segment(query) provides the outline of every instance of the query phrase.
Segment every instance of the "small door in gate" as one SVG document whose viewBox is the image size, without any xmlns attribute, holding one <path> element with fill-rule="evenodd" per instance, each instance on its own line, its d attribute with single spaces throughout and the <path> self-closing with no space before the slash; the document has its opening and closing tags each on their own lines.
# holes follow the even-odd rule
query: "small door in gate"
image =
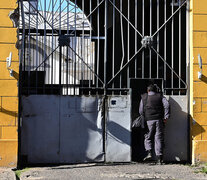
<svg viewBox="0 0 207 180">
<path fill-rule="evenodd" d="M 160 89 L 162 89 L 163 85 L 163 80 L 161 79 L 140 79 L 134 78 L 130 80 L 130 86 L 132 89 L 132 121 L 137 117 L 139 116 L 139 105 L 141 98 L 141 94 L 146 93 L 147 91 L 147 86 L 152 83 L 157 84 Z M 136 161 L 140 161 L 143 159 L 146 154 L 144 146 L 144 130 L 140 128 L 133 128 L 132 131 L 132 160 Z"/>
</svg>

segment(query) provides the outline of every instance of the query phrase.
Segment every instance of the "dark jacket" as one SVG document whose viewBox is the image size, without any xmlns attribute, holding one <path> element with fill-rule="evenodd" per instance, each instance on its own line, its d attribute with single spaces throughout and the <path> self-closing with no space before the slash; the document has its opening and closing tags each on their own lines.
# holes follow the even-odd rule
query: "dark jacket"
<svg viewBox="0 0 207 180">
<path fill-rule="evenodd" d="M 139 113 L 143 115 L 144 115 L 146 120 L 151 120 L 168 119 L 169 117 L 169 103 L 165 97 L 162 94 L 153 92 L 148 92 L 148 95 L 147 93 L 142 95 L 142 98 L 140 102 Z"/>
</svg>

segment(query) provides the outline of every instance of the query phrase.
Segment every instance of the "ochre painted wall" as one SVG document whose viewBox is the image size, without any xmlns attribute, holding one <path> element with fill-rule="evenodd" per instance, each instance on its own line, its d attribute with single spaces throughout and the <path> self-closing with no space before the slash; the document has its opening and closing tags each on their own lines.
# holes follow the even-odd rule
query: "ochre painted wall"
<svg viewBox="0 0 207 180">
<path fill-rule="evenodd" d="M 18 55 L 18 51 L 15 46 L 17 41 L 17 28 L 14 27 L 12 22 L 9 17 L 10 12 L 17 8 L 16 0 L 0 0 L 0 166 L 15 167 L 17 163 L 17 148 L 18 144 L 17 137 L 18 108 L 18 88 L 17 84 L 18 82 L 18 72 L 19 66 Z M 10 52 L 12 52 L 12 63 L 10 68 L 14 70 L 14 77 L 10 77 L 9 71 L 6 67 L 6 59 L 9 55 Z"/>
<path fill-rule="evenodd" d="M 191 40 L 192 44 L 191 51 L 192 71 L 193 77 L 191 89 L 193 98 L 191 115 L 192 117 L 191 127 L 192 139 L 192 162 L 194 163 L 203 162 L 207 162 L 207 0 L 192 0 L 191 3 L 191 36 Z M 203 75 L 201 79 L 198 79 L 198 71 L 200 71 L 198 63 L 198 54 L 200 54 L 202 58 L 203 64 Z"/>
</svg>

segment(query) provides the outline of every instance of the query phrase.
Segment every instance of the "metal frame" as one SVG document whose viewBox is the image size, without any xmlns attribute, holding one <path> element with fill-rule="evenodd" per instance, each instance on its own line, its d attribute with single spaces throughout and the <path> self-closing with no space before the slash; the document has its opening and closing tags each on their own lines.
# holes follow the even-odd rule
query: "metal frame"
<svg viewBox="0 0 207 180">
<path fill-rule="evenodd" d="M 19 87 L 19 152 L 21 149 L 21 95 L 42 94 L 73 95 L 103 95 L 103 152 L 106 152 L 106 117 L 107 99 L 108 95 L 125 94 L 130 91 L 130 78 L 155 79 L 164 79 L 164 84 L 163 91 L 165 95 L 184 95 L 188 94 L 188 87 L 189 79 L 186 59 L 189 60 L 189 53 L 188 10 L 185 6 L 189 2 L 186 0 L 177 6 L 174 6 L 174 0 L 155 1 L 151 0 L 133 1 L 115 0 L 79 1 L 75 0 L 71 1 L 67 0 L 35 0 L 31 1 L 27 0 L 20 0 L 21 17 L 20 24 L 20 37 L 21 47 L 20 64 Z M 186 52 L 182 52 L 182 46 L 186 44 Z M 183 76 L 181 69 L 186 66 Z M 178 52 L 175 51 L 175 45 L 178 45 Z M 186 27 L 182 26 L 182 22 L 186 23 Z M 178 42 L 172 41 L 178 37 Z M 178 62 L 175 61 L 177 55 L 178 57 Z M 177 25 L 178 33 L 175 31 Z M 166 84 L 169 80 L 170 84 Z M 169 16 L 169 9 L 171 12 Z"/>
</svg>

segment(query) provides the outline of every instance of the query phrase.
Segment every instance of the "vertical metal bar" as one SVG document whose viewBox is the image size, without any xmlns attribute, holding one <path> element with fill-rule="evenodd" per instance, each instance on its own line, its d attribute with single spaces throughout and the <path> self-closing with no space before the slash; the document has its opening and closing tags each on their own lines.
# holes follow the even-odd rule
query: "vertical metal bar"
<svg viewBox="0 0 207 180">
<path fill-rule="evenodd" d="M 186 8 L 186 28 L 185 26 L 186 30 L 186 81 L 188 85 L 189 86 L 190 80 L 190 1 L 187 1 Z M 189 95 L 188 97 L 190 97 L 190 88 L 188 87 L 187 92 L 186 91 L 187 95 Z M 190 157 L 190 152 L 189 155 Z M 182 59 L 181 60 L 182 62 Z M 189 99 L 190 101 L 190 98 Z"/>
<path fill-rule="evenodd" d="M 52 45 L 52 49 L 51 49 L 53 52 L 54 44 L 53 46 L 54 42 L 54 32 L 53 27 L 54 29 L 53 25 L 54 21 L 54 12 L 53 14 L 54 10 L 54 0 L 52 0 L 52 13 L 51 11 L 52 15 L 52 43 L 51 41 Z M 51 77 L 52 91 L 53 94 L 53 85 L 54 84 L 53 77 L 54 79 L 53 75 L 54 77 L 53 71 L 54 73 L 54 53 L 56 52 L 52 53 L 51 57 L 52 59 L 51 73 Z"/>
<path fill-rule="evenodd" d="M 159 29 L 159 17 L 160 19 L 159 14 L 159 0 L 157 0 L 157 29 Z M 159 57 L 157 54 L 157 78 L 159 78 Z M 157 51 L 159 54 L 159 33 L 158 31 L 157 38 Z"/>
<path fill-rule="evenodd" d="M 77 40 L 76 42 L 77 38 L 77 31 L 76 26 L 77 20 L 76 22 L 77 18 L 77 0 L 75 0 L 75 15 L 74 19 L 75 23 L 75 52 L 74 57 L 75 55 L 74 60 L 74 95 L 76 95 L 76 44 Z"/>
<path fill-rule="evenodd" d="M 172 25 L 171 29 L 172 28 L 171 32 L 172 30 L 171 35 L 171 47 L 172 45 L 171 50 L 171 63 L 172 69 L 175 69 L 174 68 L 174 17 L 172 17 L 172 20 L 171 27 Z M 173 71 L 174 70 L 171 70 L 171 87 L 172 89 L 174 85 L 172 84 L 174 83 L 173 79 L 174 75 Z M 173 15 L 174 9 L 174 0 L 172 0 L 171 12 Z M 172 91 L 172 96 L 173 94 L 173 89 Z"/>
<path fill-rule="evenodd" d="M 142 0 L 142 33 L 143 37 L 145 34 L 144 30 L 145 32 L 145 26 L 144 28 L 145 24 L 145 5 L 144 1 L 146 0 Z M 144 66 L 145 54 L 143 49 L 142 54 L 142 78 L 144 78 Z"/>
<path fill-rule="evenodd" d="M 164 27 L 164 58 L 166 62 L 166 51 L 167 47 L 165 46 L 167 46 L 166 39 L 166 24 Z M 166 67 L 166 63 L 164 63 L 164 88 L 166 88 L 166 72 L 167 74 Z M 166 14 L 167 16 L 166 12 L 167 4 L 166 0 L 164 0 L 164 22 L 166 22 Z M 164 91 L 164 94 L 166 94 L 166 91 Z"/>
<path fill-rule="evenodd" d="M 58 68 L 57 64 L 58 56 L 57 57 L 58 52 L 55 52 L 54 57 L 54 70 L 53 68 L 54 76 L 54 84 L 58 84 L 57 76 L 58 76 L 56 69 Z M 57 42 L 57 36 L 53 36 L 54 40 L 54 44 L 58 43 Z M 56 86 L 55 88 L 57 88 Z"/>
<path fill-rule="evenodd" d="M 98 72 L 96 72 L 99 77 L 99 64 L 100 50 L 100 9 L 98 6 L 97 13 L 97 33 L 98 37 L 97 50 L 97 67 L 96 65 L 97 70 L 96 71 Z M 99 81 L 97 77 L 96 79 L 96 88 L 100 87 L 99 86 Z M 99 0 L 97 0 L 97 6 L 99 4 Z"/>
<path fill-rule="evenodd" d="M 71 79 L 72 69 L 70 68 L 72 68 L 71 64 L 73 63 L 73 55 L 70 49 L 68 49 L 69 54 L 68 57 L 69 55 L 68 70 L 68 75 L 69 75 L 68 79 L 68 83 L 69 85 L 72 84 L 71 81 L 72 77 Z M 70 14 L 72 14 L 70 10 L 71 6 L 70 2 L 68 5 L 69 10 L 68 17 L 68 23 L 69 29 L 68 27 L 69 31 L 71 30 L 69 22 L 70 23 L 71 22 L 70 19 L 70 17 L 71 19 Z M 73 40 L 72 42 L 73 38 L 70 38 L 70 44 L 72 48 L 73 46 Z M 68 91 L 69 95 L 71 95 L 71 87 L 70 85 Z"/>
<path fill-rule="evenodd" d="M 152 53 L 150 48 L 149 50 L 149 78 L 153 77 L 152 76 L 151 65 L 152 67 Z M 150 0 L 150 36 L 152 36 L 152 0 Z"/>
<path fill-rule="evenodd" d="M 127 41 L 128 39 L 127 44 L 127 58 L 129 62 L 130 56 L 130 23 L 129 25 L 130 17 L 130 0 L 128 0 L 128 18 L 129 22 L 128 20 L 127 34 Z M 129 79 L 129 65 L 127 68 L 127 87 L 128 89 L 130 85 L 129 82 L 130 84 Z"/>
<path fill-rule="evenodd" d="M 190 1 L 187 1 L 186 8 L 186 28 L 185 26 L 186 30 L 186 81 L 189 86 L 190 81 L 189 77 L 190 69 L 190 40 L 189 42 L 190 33 L 189 35 L 190 27 L 189 21 L 190 15 L 190 11 L 189 13 L 190 7 Z M 192 134 L 188 133 L 188 135 L 186 141 L 188 142 L 187 147 L 187 156 L 189 160 L 191 157 L 190 149 L 191 147 L 189 139 L 190 139 L 191 135 Z M 190 88 L 188 88 L 186 94 L 188 97 L 187 105 L 188 109 L 188 114 L 190 114 L 190 106 L 191 98 L 194 98 L 190 96 Z M 191 121 L 188 121 L 187 127 L 188 131 L 189 132 L 190 132 L 191 125 Z"/>
<path fill-rule="evenodd" d="M 68 83 L 69 73 L 68 75 L 69 71 L 68 73 L 69 63 L 69 56 L 68 58 L 69 54 L 69 48 L 67 45 L 66 50 L 67 48 L 66 52 L 67 50 L 66 54 L 67 58 L 66 65 L 66 90 L 67 88 L 66 92 L 67 91 L 66 95 L 68 95 L 68 88 L 70 87 L 68 85 L 69 81 Z M 69 2 L 67 2 L 67 36 L 69 33 Z"/>
<path fill-rule="evenodd" d="M 107 43 L 108 45 L 108 40 L 107 35 L 108 37 L 108 31 L 107 33 L 108 29 L 108 0 L 105 0 L 105 31 L 104 29 L 105 33 L 104 32 L 105 36 L 105 40 L 104 43 L 105 41 L 104 48 L 104 82 L 105 88 L 104 86 L 105 90 L 104 88 L 104 93 L 106 96 L 106 92 L 107 88 L 106 86 L 107 80 L 107 73 L 106 75 L 107 71 L 107 57 L 108 53 L 107 48 L 108 48 Z"/>
<path fill-rule="evenodd" d="M 72 58 L 71 69 L 71 85 L 72 85 L 70 89 L 70 94 L 72 95 L 74 89 L 73 88 L 74 84 L 73 80 L 74 82 L 74 78 L 72 78 L 74 76 L 72 76 L 74 72 L 74 52 L 70 52 L 72 53 Z M 74 37 L 72 37 L 72 47 L 74 47 Z"/>
<path fill-rule="evenodd" d="M 114 67 L 115 69 L 115 63 L 114 65 L 115 61 L 115 36 L 116 24 L 115 9 L 113 5 L 113 38 L 112 42 L 113 40 L 112 49 L 112 77 L 114 77 L 115 73 Z M 114 81 L 112 84 L 112 88 L 114 88 Z M 115 4 L 115 0 L 113 0 L 113 4 Z M 114 94 L 114 91 L 111 93 Z"/>
<path fill-rule="evenodd" d="M 45 66 L 46 68 L 45 64 L 46 65 L 45 61 L 46 57 L 46 0 L 44 0 L 44 20 L 45 18 L 44 23 L 44 59 L 43 57 L 44 64 L 44 68 L 45 78 L 46 80 L 46 70 Z M 43 88 L 43 92 L 45 95 L 45 83 L 44 81 Z"/>
<path fill-rule="evenodd" d="M 107 86 L 106 88 L 107 80 L 107 44 L 108 38 L 107 40 L 108 32 L 107 34 L 108 26 L 108 0 L 105 0 L 105 31 L 104 29 L 105 33 L 104 32 L 105 36 L 105 40 L 104 43 L 105 41 L 104 48 L 104 121 L 103 136 L 104 134 L 103 146 L 104 154 L 106 151 L 106 116 L 107 118 L 106 113 L 106 106 L 107 102 L 106 104 L 107 96 Z M 105 153 L 104 160 L 106 160 L 106 155 Z"/>
<path fill-rule="evenodd" d="M 77 54 L 80 55 L 80 38 L 79 37 L 77 37 L 77 48 L 79 49 L 77 50 Z M 77 80 L 79 82 L 79 59 L 77 60 Z M 79 94 L 77 94 L 78 96 Z M 77 91 L 77 88 L 76 88 Z M 77 92 L 78 93 L 78 92 Z"/>
<path fill-rule="evenodd" d="M 135 27 L 137 30 L 138 26 L 138 19 L 137 21 L 138 13 L 137 12 L 138 4 L 137 0 L 135 0 Z M 137 78 L 137 55 L 135 58 L 135 78 Z M 137 51 L 137 33 L 135 30 L 135 54 Z"/>
<path fill-rule="evenodd" d="M 50 80 L 50 67 L 51 67 L 50 63 L 51 55 L 50 57 L 46 57 L 48 58 L 48 62 L 49 66 L 46 67 L 46 72 L 48 77 L 47 78 L 47 82 L 45 83 L 49 84 Z M 51 54 L 50 53 L 50 47 L 49 49 L 50 45 L 50 36 L 47 36 L 47 42 L 46 40 L 47 44 L 46 43 L 47 51 L 47 55 Z M 49 87 L 46 87 L 46 91 L 47 89 Z"/>
<path fill-rule="evenodd" d="M 91 38 L 92 40 L 92 25 L 91 27 L 92 21 L 92 14 L 90 17 L 90 42 L 89 40 L 90 54 L 89 52 L 90 56 L 90 61 L 89 59 L 90 62 L 90 66 L 92 63 L 92 46 L 91 42 L 92 44 Z M 89 69 L 89 87 L 91 87 L 91 72 Z M 90 0 L 90 13 L 91 15 L 92 7 L 92 0 Z M 91 92 L 92 91 L 89 91 L 89 96 Z"/>
<path fill-rule="evenodd" d="M 30 17 L 31 11 L 31 5 L 29 2 L 29 24 L 28 39 L 28 45 L 27 54 L 28 52 L 27 60 L 27 64 L 28 78 L 28 96 L 30 92 L 30 79 L 31 73 L 30 75 L 31 71 L 31 33 L 30 35 L 31 31 L 31 27 L 30 29 L 31 25 L 31 15 Z"/>
<path fill-rule="evenodd" d="M 37 13 L 36 24 L 36 68 L 38 65 L 38 39 L 39 41 L 38 34 L 38 25 L 39 19 L 38 18 L 39 14 L 36 12 Z M 36 80 L 35 85 L 36 91 L 36 95 L 38 90 L 37 88 L 38 84 L 38 83 L 37 68 L 36 70 L 35 75 L 36 79 L 35 77 Z M 37 8 L 38 6 L 38 0 L 37 2 Z"/>
<path fill-rule="evenodd" d="M 181 59 L 182 55 L 181 46 L 182 45 L 181 42 L 181 10 L 179 10 L 179 77 L 183 78 L 181 76 L 181 71 L 182 67 L 180 66 L 182 66 L 181 63 Z M 181 82 L 179 78 L 179 88 L 181 88 Z M 179 89 L 179 96 L 181 92 Z"/>
<path fill-rule="evenodd" d="M 89 49 L 89 46 L 88 39 L 86 39 L 87 45 L 86 52 L 87 58 L 86 56 L 87 61 L 86 59 L 86 64 L 88 64 L 89 60 L 89 51 L 88 53 Z M 89 80 L 89 71 L 87 67 L 86 68 L 87 74 L 86 79 Z"/>
<path fill-rule="evenodd" d="M 82 8 L 83 14 L 82 19 L 83 23 L 82 36 L 82 53 L 83 61 L 85 61 L 85 42 L 84 35 L 85 37 L 84 26 L 85 19 L 84 14 L 85 9 L 84 5 L 85 7 L 84 0 L 82 0 Z M 83 83 L 85 76 L 85 69 L 84 64 L 81 60 L 81 72 L 82 76 L 81 74 L 82 78 L 81 76 L 82 82 L 82 86 L 83 88 Z"/>
<path fill-rule="evenodd" d="M 62 89 L 61 86 L 61 82 L 62 76 L 61 78 L 62 74 L 62 48 L 60 45 L 59 50 L 59 94 L 62 95 L 61 92 L 62 94 L 61 89 Z M 61 0 L 58 2 L 60 3 L 59 14 L 59 35 L 61 35 Z"/>
<path fill-rule="evenodd" d="M 120 14 L 121 28 L 121 34 L 122 48 L 122 58 L 120 67 L 121 69 L 124 61 L 124 52 L 125 54 L 124 50 L 125 52 L 124 47 L 124 40 L 123 33 L 124 35 L 123 28 L 123 18 L 121 14 Z M 120 0 L 120 10 L 122 14 L 123 12 L 123 0 Z M 120 73 L 120 87 L 119 87 L 121 90 L 122 86 L 122 73 Z M 120 94 L 121 96 L 121 92 L 120 90 Z"/>
</svg>

